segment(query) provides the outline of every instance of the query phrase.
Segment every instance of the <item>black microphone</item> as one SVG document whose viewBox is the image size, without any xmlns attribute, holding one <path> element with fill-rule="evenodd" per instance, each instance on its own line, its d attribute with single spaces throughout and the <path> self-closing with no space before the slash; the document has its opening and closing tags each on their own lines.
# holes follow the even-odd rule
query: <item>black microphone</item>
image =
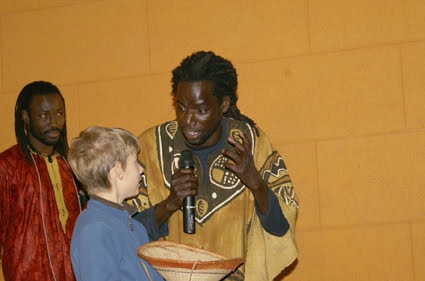
<svg viewBox="0 0 425 281">
<path fill-rule="evenodd" d="M 195 234 L 195 200 L 194 196 L 187 196 L 183 201 L 183 229 L 185 233 L 191 234 Z M 181 151 L 181 156 L 179 162 L 179 168 L 187 168 L 194 169 L 195 167 L 193 159 L 192 151 L 188 150 Z"/>
</svg>

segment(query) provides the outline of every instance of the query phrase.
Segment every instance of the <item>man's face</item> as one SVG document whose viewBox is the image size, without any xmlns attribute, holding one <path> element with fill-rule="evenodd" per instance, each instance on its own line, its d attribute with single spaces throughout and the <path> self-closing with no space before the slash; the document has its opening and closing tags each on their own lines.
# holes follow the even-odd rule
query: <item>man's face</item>
<svg viewBox="0 0 425 281">
<path fill-rule="evenodd" d="M 212 84 L 208 81 L 202 81 L 198 82 L 179 82 L 175 96 L 175 102 L 176 118 L 185 138 L 186 142 L 190 145 L 204 147 L 213 145 L 217 143 L 221 136 L 221 120 L 224 114 L 227 110 L 229 106 L 229 97 L 224 97 L 222 102 L 220 105 L 216 96 L 212 96 Z"/>
<path fill-rule="evenodd" d="M 42 153 L 51 153 L 52 146 L 54 146 L 59 140 L 65 124 L 65 111 L 64 104 L 59 95 L 60 94 L 52 93 L 54 94 L 38 95 L 33 96 L 28 111 L 24 110 L 22 112 L 22 116 L 27 128 L 27 134 L 31 143 L 35 149 Z"/>
</svg>

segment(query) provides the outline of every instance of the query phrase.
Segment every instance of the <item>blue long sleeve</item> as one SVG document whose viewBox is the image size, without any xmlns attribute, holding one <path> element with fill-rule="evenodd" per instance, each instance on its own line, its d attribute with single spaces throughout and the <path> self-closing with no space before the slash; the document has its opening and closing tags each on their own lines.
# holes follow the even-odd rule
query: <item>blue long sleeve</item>
<svg viewBox="0 0 425 281">
<path fill-rule="evenodd" d="M 289 224 L 284 216 L 279 204 L 278 200 L 275 194 L 269 188 L 268 198 L 269 202 L 267 214 L 263 215 L 259 213 L 257 204 L 255 203 L 256 212 L 264 229 L 269 233 L 273 235 L 281 237 L 286 234 L 289 229 Z"/>
</svg>

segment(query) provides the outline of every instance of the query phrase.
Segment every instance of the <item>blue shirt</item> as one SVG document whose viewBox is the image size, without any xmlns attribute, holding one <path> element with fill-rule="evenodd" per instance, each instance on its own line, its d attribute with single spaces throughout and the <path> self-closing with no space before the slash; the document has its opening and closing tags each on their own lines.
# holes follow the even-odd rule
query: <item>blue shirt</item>
<svg viewBox="0 0 425 281">
<path fill-rule="evenodd" d="M 74 272 L 77 281 L 94 281 L 98 280 L 145 281 L 149 280 L 141 261 L 137 254 L 137 248 L 149 242 L 149 240 L 146 229 L 141 223 L 132 221 L 127 210 L 114 207 L 112 202 L 108 205 L 93 198 L 87 202 L 87 207 L 78 217 L 73 233 L 71 244 L 71 259 Z M 143 261 L 147 269 L 152 280 L 165 280 L 145 261 Z"/>
</svg>

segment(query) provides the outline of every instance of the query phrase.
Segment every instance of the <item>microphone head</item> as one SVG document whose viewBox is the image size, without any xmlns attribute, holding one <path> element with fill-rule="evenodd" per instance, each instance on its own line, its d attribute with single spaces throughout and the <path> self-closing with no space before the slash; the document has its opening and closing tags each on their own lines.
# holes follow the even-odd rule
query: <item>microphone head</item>
<svg viewBox="0 0 425 281">
<path fill-rule="evenodd" d="M 179 167 L 182 168 L 189 168 L 194 169 L 195 165 L 194 166 L 193 156 L 193 152 L 190 150 L 185 150 L 181 152 L 181 156 L 179 162 Z"/>
</svg>

